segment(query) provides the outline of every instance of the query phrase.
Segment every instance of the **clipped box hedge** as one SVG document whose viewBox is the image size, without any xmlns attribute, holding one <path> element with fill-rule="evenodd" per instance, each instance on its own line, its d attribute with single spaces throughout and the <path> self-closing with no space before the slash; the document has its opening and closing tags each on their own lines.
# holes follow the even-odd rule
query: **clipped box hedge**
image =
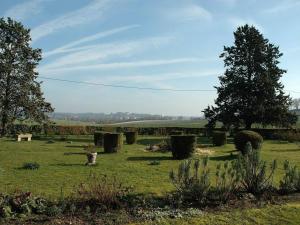
<svg viewBox="0 0 300 225">
<path fill-rule="evenodd" d="M 227 144 L 227 137 L 226 132 L 220 131 L 215 131 L 214 133 L 213 131 L 212 138 L 213 145 L 218 146 L 222 146 L 226 144 Z"/>
<path fill-rule="evenodd" d="M 104 152 L 107 153 L 112 153 L 120 151 L 122 149 L 123 141 L 123 134 L 121 133 L 105 133 L 103 137 L 104 142 L 103 144 L 104 148 Z"/>
<path fill-rule="evenodd" d="M 138 135 L 138 132 L 136 131 L 127 131 L 126 133 L 125 131 L 126 143 L 128 144 L 132 144 L 136 143 Z"/>
<path fill-rule="evenodd" d="M 174 159 L 185 159 L 191 157 L 195 149 L 197 139 L 195 135 L 172 135 L 171 138 L 171 148 L 172 154 Z"/>
<path fill-rule="evenodd" d="M 103 145 L 104 133 L 100 131 L 96 131 L 94 134 L 94 145 L 98 147 L 102 147 Z"/>
<path fill-rule="evenodd" d="M 256 150 L 260 148 L 263 141 L 263 137 L 258 133 L 253 131 L 248 130 L 244 130 L 237 133 L 234 139 L 235 146 L 237 150 L 238 150 L 243 153 L 241 154 L 246 154 L 245 149 L 246 143 L 249 142 L 251 143 L 252 147 L 252 148 Z"/>
</svg>

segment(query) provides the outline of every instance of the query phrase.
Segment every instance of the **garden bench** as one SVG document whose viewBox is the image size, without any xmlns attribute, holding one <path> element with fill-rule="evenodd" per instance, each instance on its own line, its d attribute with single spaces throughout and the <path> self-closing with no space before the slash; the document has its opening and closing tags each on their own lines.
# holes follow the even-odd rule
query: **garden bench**
<svg viewBox="0 0 300 225">
<path fill-rule="evenodd" d="M 31 141 L 32 135 L 33 134 L 18 134 L 17 136 L 17 140 L 19 143 L 22 139 L 26 139 L 27 141 Z"/>
</svg>

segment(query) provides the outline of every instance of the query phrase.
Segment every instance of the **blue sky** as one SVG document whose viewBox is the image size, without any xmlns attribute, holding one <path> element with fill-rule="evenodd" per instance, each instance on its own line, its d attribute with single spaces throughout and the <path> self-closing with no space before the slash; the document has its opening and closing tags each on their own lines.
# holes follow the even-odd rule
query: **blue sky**
<svg viewBox="0 0 300 225">
<path fill-rule="evenodd" d="M 43 59 L 38 69 L 41 76 L 89 82 L 157 88 L 186 89 L 211 89 L 218 84 L 218 76 L 224 72 L 223 63 L 219 57 L 224 45 L 233 45 L 233 32 L 237 26 L 247 23 L 255 26 L 273 43 L 279 46 L 284 55 L 281 60 L 281 67 L 289 71 L 281 78 L 286 90 L 300 91 L 299 63 L 300 43 L 300 0 L 251 0 L 245 1 L 237 0 L 129 0 L 1 0 L 0 16 L 9 16 L 21 22 L 27 27 L 31 28 L 32 46 L 43 50 Z M 126 89 L 78 84 L 74 84 L 45 80 L 42 87 L 47 100 L 51 102 L 58 112 L 124 112 L 153 113 L 167 115 L 176 115 L 199 116 L 202 110 L 216 98 L 216 92 L 179 92 Z M 300 97 L 300 93 L 288 92 L 293 97 Z"/>
</svg>

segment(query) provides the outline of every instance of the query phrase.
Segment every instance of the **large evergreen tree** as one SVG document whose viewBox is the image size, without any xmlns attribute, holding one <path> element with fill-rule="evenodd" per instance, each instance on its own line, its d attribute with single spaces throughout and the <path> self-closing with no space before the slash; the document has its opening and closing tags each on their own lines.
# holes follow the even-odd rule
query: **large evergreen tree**
<svg viewBox="0 0 300 225">
<path fill-rule="evenodd" d="M 253 26 L 245 25 L 238 28 L 234 33 L 234 45 L 229 47 L 224 47 L 224 51 L 220 56 L 224 61 L 224 65 L 226 69 L 224 75 L 219 77 L 220 82 L 220 86 L 216 87 L 218 95 L 214 107 L 209 107 L 203 111 L 209 122 L 210 127 L 214 125 L 216 121 L 221 121 L 226 126 L 234 125 L 237 126 L 244 126 L 249 130 L 254 122 L 255 123 L 287 126 L 296 122 L 298 118 L 287 110 L 291 103 L 291 98 L 283 92 L 284 87 L 279 80 L 286 71 L 279 68 L 279 59 L 282 55 L 278 47 L 272 44 Z"/>
<path fill-rule="evenodd" d="M 30 45 L 30 30 L 25 28 L 22 24 L 9 18 L 5 19 L 1 17 L 0 22 L 0 120 L 1 136 L 5 135 L 7 131 L 7 126 L 13 123 L 16 119 L 21 120 L 30 119 L 41 122 L 47 119 L 47 113 L 53 111 L 50 103 L 46 102 L 41 91 L 40 82 L 36 81 L 38 74 L 36 71 L 36 67 L 41 59 L 41 49 L 33 49 Z"/>
</svg>

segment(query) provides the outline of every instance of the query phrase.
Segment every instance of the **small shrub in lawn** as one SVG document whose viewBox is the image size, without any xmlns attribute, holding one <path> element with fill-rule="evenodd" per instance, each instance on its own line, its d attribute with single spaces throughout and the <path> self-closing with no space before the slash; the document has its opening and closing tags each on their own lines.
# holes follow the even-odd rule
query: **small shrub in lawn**
<svg viewBox="0 0 300 225">
<path fill-rule="evenodd" d="M 276 159 L 271 163 L 269 170 L 267 167 L 267 162 L 260 159 L 260 150 L 252 148 L 251 142 L 247 142 L 244 150 L 245 154 L 243 155 L 239 155 L 238 159 L 235 164 L 234 168 L 239 175 L 241 180 L 241 184 L 244 189 L 248 192 L 258 196 L 264 193 L 273 191 L 274 188 L 273 183 L 273 179 L 275 171 L 277 167 Z"/>
<path fill-rule="evenodd" d="M 178 204 L 190 204 L 203 205 L 206 203 L 208 194 L 211 184 L 209 176 L 208 158 L 204 158 L 201 163 L 198 159 L 193 162 L 192 160 L 187 160 L 181 163 L 179 166 L 177 174 L 172 170 L 169 175 L 171 181 L 176 189 L 174 196 Z"/>
<path fill-rule="evenodd" d="M 128 131 L 126 132 L 125 133 L 126 139 L 126 143 L 129 144 L 134 144 L 136 142 L 138 135 L 137 131 Z"/>
<path fill-rule="evenodd" d="M 194 135 L 172 135 L 171 138 L 171 148 L 174 159 L 183 159 L 191 157 L 195 149 L 196 145 L 196 136 Z"/>
<path fill-rule="evenodd" d="M 226 144 L 227 143 L 227 139 L 226 132 L 219 131 L 215 131 L 214 133 L 213 131 L 212 137 L 213 145 L 218 146 L 222 146 Z"/>
<path fill-rule="evenodd" d="M 291 166 L 288 160 L 287 159 L 284 163 L 284 176 L 282 180 L 280 182 L 280 192 L 284 194 L 286 194 L 300 191 L 300 170 L 295 166 Z"/>
<path fill-rule="evenodd" d="M 94 174 L 91 174 L 87 181 L 83 183 L 81 183 L 75 191 L 74 200 L 81 204 L 78 207 L 84 208 L 88 206 L 91 210 L 95 210 L 100 208 L 105 210 L 108 209 L 116 209 L 121 207 L 123 203 L 123 199 L 133 190 L 129 187 L 126 187 L 121 183 L 116 180 L 116 178 L 109 178 L 106 176 L 98 176 Z"/>
<path fill-rule="evenodd" d="M 94 145 L 98 147 L 102 147 L 103 145 L 103 139 L 104 133 L 100 131 L 96 131 L 94 134 Z"/>
<path fill-rule="evenodd" d="M 27 162 L 23 164 L 22 169 L 35 170 L 39 169 L 40 167 L 40 165 L 36 162 Z"/>
<path fill-rule="evenodd" d="M 253 131 L 245 130 L 237 133 L 234 139 L 235 146 L 237 150 L 238 150 L 243 153 L 241 154 L 246 154 L 245 150 L 244 152 L 246 145 L 246 143 L 249 142 L 251 143 L 252 149 L 257 150 L 255 149 L 260 149 L 263 141 L 263 139 L 261 135 Z"/>
<path fill-rule="evenodd" d="M 104 136 L 104 152 L 107 153 L 112 153 L 117 152 L 122 149 L 123 141 L 123 134 L 121 133 L 105 133 Z"/>
</svg>

